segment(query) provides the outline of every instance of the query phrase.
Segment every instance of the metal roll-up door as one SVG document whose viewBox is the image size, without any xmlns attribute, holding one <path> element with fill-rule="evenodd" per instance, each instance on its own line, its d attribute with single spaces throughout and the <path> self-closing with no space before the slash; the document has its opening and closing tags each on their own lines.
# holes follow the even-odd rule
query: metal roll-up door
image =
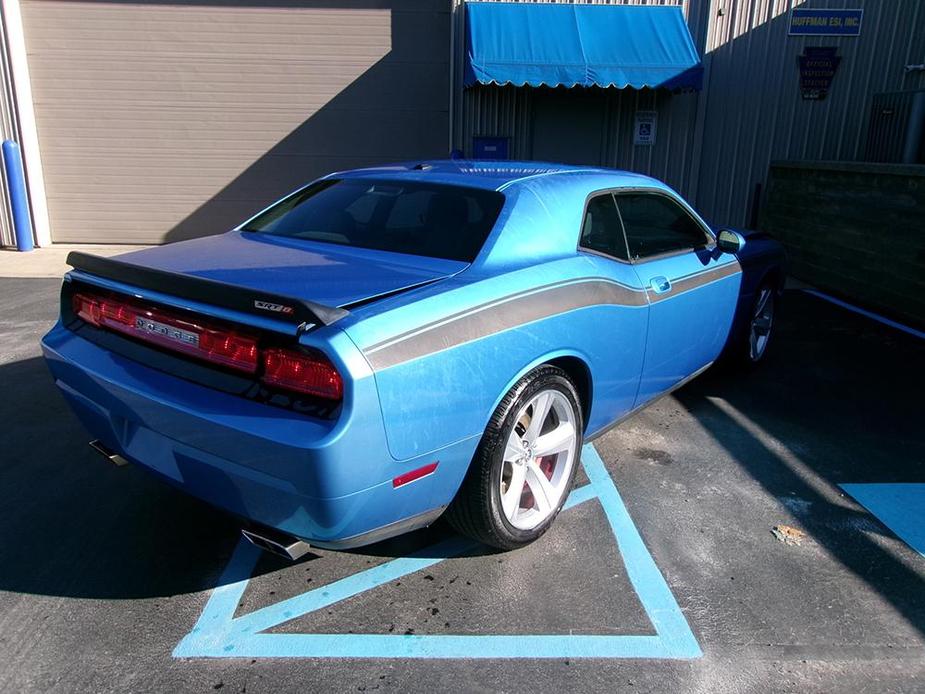
<svg viewBox="0 0 925 694">
<path fill-rule="evenodd" d="M 449 3 L 444 0 L 305 0 L 301 2 L 148 2 L 23 0 L 22 12 L 53 240 L 57 242 L 160 243 L 225 231 L 295 187 L 326 172 L 384 162 L 446 155 L 448 139 Z"/>
</svg>

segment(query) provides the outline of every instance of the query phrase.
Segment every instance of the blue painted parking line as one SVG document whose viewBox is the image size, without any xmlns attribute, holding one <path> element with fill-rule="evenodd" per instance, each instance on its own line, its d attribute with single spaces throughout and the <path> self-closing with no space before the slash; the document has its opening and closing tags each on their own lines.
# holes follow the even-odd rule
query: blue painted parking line
<svg viewBox="0 0 925 694">
<path fill-rule="evenodd" d="M 925 483 L 871 483 L 869 484 L 844 484 L 840 485 L 846 492 L 867 509 L 903 541 L 925 557 Z"/>
<path fill-rule="evenodd" d="M 261 552 L 243 540 L 238 546 L 193 630 L 175 647 L 174 657 L 449 658 L 666 658 L 687 659 L 700 657 L 702 652 L 684 616 L 631 519 L 608 472 L 592 444 L 584 447 L 581 460 L 591 483 L 572 492 L 564 508 L 568 509 L 596 498 L 601 504 L 626 566 L 627 575 L 653 627 L 654 635 L 582 635 L 560 634 L 481 635 L 264 633 L 269 629 L 462 554 L 477 545 L 472 541 L 457 536 L 406 557 L 398 558 L 302 594 L 240 616 L 234 615 Z"/>
<path fill-rule="evenodd" d="M 904 332 L 919 338 L 925 339 L 925 332 L 916 329 L 862 308 L 853 305 L 814 289 L 802 289 L 806 293 L 812 295 L 839 306 L 848 310 Z"/>
</svg>

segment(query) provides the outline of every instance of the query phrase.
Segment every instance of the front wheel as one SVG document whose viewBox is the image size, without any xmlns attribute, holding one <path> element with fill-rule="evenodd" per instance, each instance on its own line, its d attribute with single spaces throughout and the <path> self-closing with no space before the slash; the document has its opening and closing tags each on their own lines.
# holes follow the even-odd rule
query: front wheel
<svg viewBox="0 0 925 694">
<path fill-rule="evenodd" d="M 769 344 L 774 321 L 776 304 L 774 287 L 770 284 L 765 282 L 759 289 L 756 295 L 750 318 L 747 349 L 747 358 L 750 363 L 756 365 L 761 362 L 765 355 Z"/>
<path fill-rule="evenodd" d="M 555 366 L 542 366 L 524 377 L 509 391 L 492 416 L 463 484 L 447 512 L 447 520 L 460 532 L 489 545 L 502 549 L 514 549 L 536 540 L 550 527 L 565 501 L 573 483 L 581 450 L 584 423 L 576 388 L 566 373 Z"/>
<path fill-rule="evenodd" d="M 775 284 L 770 281 L 765 281 L 759 286 L 738 326 L 730 337 L 721 356 L 721 364 L 731 371 L 748 373 L 754 370 L 765 360 L 771 340 L 777 312 L 777 290 Z"/>
</svg>

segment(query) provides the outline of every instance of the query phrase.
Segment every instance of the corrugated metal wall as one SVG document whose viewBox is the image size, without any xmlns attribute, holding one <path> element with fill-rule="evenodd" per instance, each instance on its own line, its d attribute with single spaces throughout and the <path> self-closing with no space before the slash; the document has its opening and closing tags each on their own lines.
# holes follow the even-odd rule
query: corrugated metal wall
<svg viewBox="0 0 925 694">
<path fill-rule="evenodd" d="M 609 148 L 602 159 L 606 165 L 638 171 L 661 178 L 690 198 L 705 216 L 721 224 L 745 225 L 750 217 L 755 185 L 765 183 L 770 161 L 778 159 L 862 159 L 868 118 L 873 93 L 925 87 L 925 72 L 905 72 L 904 65 L 925 61 L 925 2 L 916 0 L 781 0 L 663 0 L 658 4 L 681 4 L 706 67 L 705 88 L 700 94 L 671 94 L 650 91 L 610 90 Z M 512 156 L 530 157 L 530 98 L 529 89 L 479 87 L 458 92 L 456 146 L 469 151 L 473 135 L 496 135 L 512 137 Z M 865 12 L 860 37 L 788 37 L 789 11 L 792 7 L 863 8 Z M 797 57 L 806 46 L 837 46 L 842 61 L 826 100 L 805 102 L 800 96 Z M 636 110 L 658 110 L 658 134 L 655 147 L 632 146 L 633 117 Z M 464 12 L 456 11 L 456 85 L 462 85 Z M 629 0 L 611 0 L 621 4 L 656 4 Z"/>
<path fill-rule="evenodd" d="M 688 190 L 693 153 L 693 139 L 691 135 L 695 131 L 699 94 L 672 94 L 650 90 L 609 90 L 601 90 L 605 97 L 605 128 L 600 163 L 606 166 L 644 172 L 657 177 L 682 190 Z M 456 146 L 470 156 L 473 137 L 481 135 L 511 137 L 511 157 L 529 159 L 533 156 L 531 144 L 532 112 L 531 102 L 537 91 L 531 88 L 480 86 L 466 89 L 461 98 L 461 107 L 457 112 L 458 125 L 454 135 Z M 594 0 L 594 4 L 657 4 L 682 6 L 700 51 L 707 31 L 705 3 L 698 0 Z M 634 146 L 632 130 L 636 110 L 658 110 L 658 135 L 654 146 Z M 462 84 L 462 67 L 464 63 L 464 8 L 455 15 L 457 36 L 456 85 Z"/>
<path fill-rule="evenodd" d="M 726 8 L 722 17 L 713 11 L 709 45 L 710 68 L 699 180 L 696 202 L 706 215 L 721 223 L 745 224 L 755 183 L 765 183 L 771 160 L 856 160 L 863 159 L 870 108 L 874 93 L 925 87 L 925 72 L 905 72 L 905 65 L 925 60 L 925 4 L 919 0 L 819 0 L 802 3 L 789 0 L 715 0 L 713 6 Z M 788 37 L 789 11 L 792 7 L 861 8 L 865 9 L 860 37 Z M 800 97 L 797 58 L 806 46 L 837 46 L 842 60 L 825 101 L 805 101 Z"/>
<path fill-rule="evenodd" d="M 105 242 L 157 242 L 215 233 L 228 229 L 294 187 L 329 171 L 392 160 L 443 155 L 447 152 L 449 75 L 449 0 L 282 0 L 273 3 L 239 0 L 174 3 L 158 0 L 123 2 L 24 0 L 22 10 L 54 241 Z"/>
</svg>

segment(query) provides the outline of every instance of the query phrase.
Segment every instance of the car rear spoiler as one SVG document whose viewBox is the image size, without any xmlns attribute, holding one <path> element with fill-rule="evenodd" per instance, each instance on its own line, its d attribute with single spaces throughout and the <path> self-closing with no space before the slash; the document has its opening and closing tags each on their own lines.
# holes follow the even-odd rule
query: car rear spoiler
<svg viewBox="0 0 925 694">
<path fill-rule="evenodd" d="M 304 330 L 319 325 L 329 325 L 350 314 L 346 310 L 317 303 L 180 273 L 155 269 L 72 250 L 67 257 L 66 263 L 75 269 L 92 275 L 144 289 L 160 292 L 243 313 L 295 322 Z"/>
</svg>

